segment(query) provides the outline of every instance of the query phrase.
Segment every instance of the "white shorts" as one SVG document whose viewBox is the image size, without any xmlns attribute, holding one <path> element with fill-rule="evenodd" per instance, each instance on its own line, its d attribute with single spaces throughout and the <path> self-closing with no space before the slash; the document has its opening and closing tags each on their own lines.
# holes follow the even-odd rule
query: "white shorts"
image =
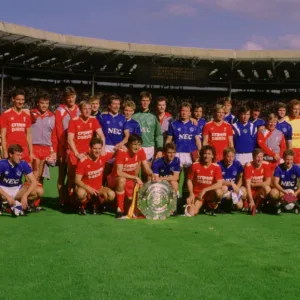
<svg viewBox="0 0 300 300">
<path fill-rule="evenodd" d="M 180 160 L 180 166 L 184 168 L 187 168 L 191 166 L 193 162 L 192 161 L 191 153 L 182 153 L 178 152 L 180 153 L 176 153 L 176 158 L 177 156 Z"/>
<path fill-rule="evenodd" d="M 16 196 L 19 191 L 23 186 L 24 185 L 20 185 L 18 186 L 8 187 L 4 186 L 0 186 L 1 189 L 5 192 L 11 197 L 12 197 L 14 200 Z"/>
<path fill-rule="evenodd" d="M 150 147 L 143 147 L 143 151 L 144 150 L 146 155 L 146 159 L 149 161 L 152 161 L 154 157 L 154 146 Z"/>
<path fill-rule="evenodd" d="M 231 191 L 227 191 L 223 196 L 223 198 L 227 198 L 229 195 L 231 199 L 233 203 L 233 204 L 237 204 L 241 199 L 243 194 L 241 188 L 240 188 L 238 193 L 235 193 L 232 189 Z"/>
<path fill-rule="evenodd" d="M 248 163 L 252 161 L 253 159 L 252 153 L 236 153 L 236 160 L 238 160 L 243 166 Z"/>
<path fill-rule="evenodd" d="M 105 145 L 105 149 L 106 153 L 115 153 L 114 147 L 116 146 L 110 145 Z M 115 159 L 116 158 L 113 158 L 109 160 L 108 159 L 107 163 L 112 164 L 114 163 Z"/>
</svg>

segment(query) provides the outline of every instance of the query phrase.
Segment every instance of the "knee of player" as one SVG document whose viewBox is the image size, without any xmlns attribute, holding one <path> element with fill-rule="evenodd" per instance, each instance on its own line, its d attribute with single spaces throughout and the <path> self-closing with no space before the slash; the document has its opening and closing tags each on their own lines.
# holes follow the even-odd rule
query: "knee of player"
<svg viewBox="0 0 300 300">
<path fill-rule="evenodd" d="M 276 199 L 280 198 L 279 197 L 279 191 L 275 188 L 273 188 L 270 192 L 270 194 L 271 198 Z"/>
<path fill-rule="evenodd" d="M 271 187 L 269 186 L 263 186 L 263 189 L 266 195 L 270 193 L 271 189 Z"/>
<path fill-rule="evenodd" d="M 107 199 L 105 200 L 112 201 L 114 200 L 116 195 L 114 191 L 113 190 L 109 190 L 108 192 L 107 190 Z"/>
<path fill-rule="evenodd" d="M 86 199 L 87 196 L 87 192 L 82 188 L 76 188 L 75 191 L 77 197 L 79 201 Z"/>
<path fill-rule="evenodd" d="M 222 188 L 215 190 L 216 197 L 217 197 L 219 201 L 223 196 L 224 193 L 223 192 Z"/>
<path fill-rule="evenodd" d="M 240 210 L 243 208 L 243 201 L 241 200 L 236 203 L 236 208 Z"/>
<path fill-rule="evenodd" d="M 117 186 L 120 187 L 124 187 L 126 183 L 126 178 L 124 177 L 117 177 L 116 181 L 117 179 Z"/>
<path fill-rule="evenodd" d="M 245 187 L 243 186 L 241 186 L 240 189 L 243 199 L 244 198 L 247 196 L 247 191 Z"/>
<path fill-rule="evenodd" d="M 36 186 L 35 192 L 37 195 L 37 197 L 42 197 L 44 194 L 44 190 L 42 186 L 38 186 L 37 188 Z"/>
</svg>

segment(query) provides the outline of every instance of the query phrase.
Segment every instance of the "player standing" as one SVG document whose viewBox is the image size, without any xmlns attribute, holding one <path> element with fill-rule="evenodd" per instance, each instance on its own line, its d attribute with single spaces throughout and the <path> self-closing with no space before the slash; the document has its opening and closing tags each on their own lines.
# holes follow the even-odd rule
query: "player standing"
<svg viewBox="0 0 300 300">
<path fill-rule="evenodd" d="M 82 101 L 79 106 L 80 111 L 80 115 L 70 120 L 68 130 L 68 143 L 70 151 L 68 157 L 68 189 L 69 195 L 73 193 L 76 168 L 79 162 L 84 160 L 89 150 L 89 144 L 95 134 L 102 139 L 103 143 L 105 139 L 104 135 L 99 123 L 95 117 L 91 117 L 91 104 L 86 101 Z"/>
<path fill-rule="evenodd" d="M 130 200 L 133 196 L 133 192 L 135 184 L 143 185 L 143 183 L 138 176 L 140 164 L 143 166 L 145 173 L 149 176 L 153 176 L 153 172 L 149 167 L 144 150 L 141 148 L 142 142 L 141 137 L 135 134 L 129 136 L 127 147 L 129 149 L 125 151 L 121 149 L 117 151 L 113 168 L 112 173 L 107 177 L 108 185 L 111 189 L 116 190 L 117 210 L 116 218 L 120 219 L 124 218 L 124 208 L 125 194 Z"/>
<path fill-rule="evenodd" d="M 292 149 L 292 136 L 293 132 L 292 127 L 285 119 L 286 115 L 286 104 L 282 103 L 278 103 L 276 111 L 277 116 L 278 120 L 277 122 L 276 129 L 281 130 L 279 131 L 283 132 L 286 142 L 287 147 L 288 149 Z"/>
<path fill-rule="evenodd" d="M 9 158 L 0 160 L 0 195 L 3 201 L 7 201 L 12 210 L 12 213 L 14 213 L 14 206 L 16 205 L 16 201 L 20 201 L 22 206 L 22 210 L 27 210 L 29 206 L 28 202 L 31 202 L 42 196 L 44 191 L 42 187 L 37 187 L 37 182 L 31 168 L 27 162 L 22 159 L 23 153 L 22 155 L 23 150 L 21 146 L 17 144 L 11 144 L 8 148 L 7 152 Z M 22 185 L 22 177 L 25 176 L 27 181 L 30 184 L 26 186 Z"/>
<path fill-rule="evenodd" d="M 193 116 L 197 122 L 198 131 L 200 135 L 201 139 L 202 141 L 203 139 L 202 135 L 204 126 L 206 124 L 206 120 L 203 118 L 204 110 L 204 106 L 200 104 L 196 103 L 197 104 L 193 105 Z"/>
<path fill-rule="evenodd" d="M 129 130 L 129 133 L 132 134 L 136 134 L 140 136 L 141 136 L 141 131 L 139 123 L 136 120 L 132 119 L 132 117 L 135 111 L 136 107 L 135 103 L 131 100 L 127 100 L 123 103 L 124 115 L 125 116 L 127 125 L 126 125 Z"/>
<path fill-rule="evenodd" d="M 288 107 L 288 111 L 289 115 L 284 119 L 292 126 L 292 151 L 293 149 L 295 155 L 294 158 L 294 162 L 298 165 L 300 165 L 300 101 L 296 99 L 294 99 L 289 103 Z"/>
<path fill-rule="evenodd" d="M 233 130 L 230 124 L 224 121 L 224 109 L 222 105 L 216 104 L 214 111 L 214 119 L 206 124 L 203 129 L 203 145 L 210 145 L 214 147 L 216 151 L 216 158 L 215 156 L 216 161 L 222 160 L 223 154 L 223 150 L 228 147 L 232 148 L 234 147 L 233 140 Z"/>
<path fill-rule="evenodd" d="M 261 111 L 261 104 L 258 102 L 250 102 L 249 105 L 251 109 L 251 117 L 250 119 L 252 123 L 256 126 L 258 132 L 259 131 L 263 129 L 264 129 L 265 123 L 265 122 L 263 119 L 259 118 Z"/>
<path fill-rule="evenodd" d="M 192 107 L 189 103 L 183 102 L 180 106 L 180 119 L 173 122 L 169 125 L 167 136 L 166 143 L 171 143 L 173 139 L 176 146 L 177 151 L 176 156 L 180 158 L 181 167 L 186 168 L 190 167 L 192 164 L 192 153 L 196 151 L 201 149 L 201 145 L 200 136 L 197 126 L 192 124 L 191 119 L 190 121 Z"/>
<path fill-rule="evenodd" d="M 255 125 L 249 121 L 250 117 L 250 108 L 246 106 L 241 106 L 238 112 L 238 121 L 233 124 L 232 126 L 234 133 L 233 139 L 234 143 L 234 146 L 236 150 L 236 159 L 243 165 L 253 160 L 252 155 L 253 150 L 256 148 L 257 138 L 257 129 Z"/>
<path fill-rule="evenodd" d="M 22 90 L 15 90 L 12 95 L 12 100 L 13 106 L 9 109 L 4 112 L 1 117 L 1 127 L 2 149 L 4 158 L 8 158 L 8 149 L 10 145 L 14 144 L 18 144 L 22 147 L 23 151 L 22 153 L 23 157 L 22 159 L 29 163 L 32 163 L 33 153 L 32 145 L 31 124 L 30 115 L 24 112 L 23 109 L 25 101 L 25 92 Z"/>
<path fill-rule="evenodd" d="M 255 210 L 260 208 L 261 205 L 267 196 L 270 192 L 271 188 L 270 189 L 271 181 L 271 173 L 269 163 L 263 160 L 264 154 L 261 149 L 258 148 L 253 151 L 253 161 L 245 165 L 244 172 L 244 176 L 247 194 L 248 202 L 249 203 L 245 202 L 244 205 L 245 208 L 249 207 L 250 211 L 254 214 Z"/>
<path fill-rule="evenodd" d="M 246 189 L 242 186 L 243 180 L 243 168 L 241 163 L 237 160 L 235 160 L 235 150 L 232 148 L 226 148 L 223 152 L 223 160 L 219 161 L 218 163 L 221 168 L 222 172 L 223 180 L 222 185 L 224 203 L 224 209 L 230 212 L 233 203 L 237 209 L 243 209 L 243 202 L 246 198 Z"/>
<path fill-rule="evenodd" d="M 86 215 L 85 207 L 88 202 L 92 200 L 93 206 L 93 214 L 97 214 L 97 209 L 102 203 L 114 200 L 115 196 L 115 192 L 107 187 L 103 187 L 102 183 L 103 179 L 103 174 L 107 157 L 100 154 L 103 152 L 103 143 L 101 139 L 97 138 L 93 138 L 89 143 L 90 150 L 88 154 L 85 159 L 79 162 L 76 169 L 76 174 L 75 181 L 76 187 L 75 191 L 77 196 L 77 199 L 80 203 L 79 213 L 82 215 Z"/>
<path fill-rule="evenodd" d="M 222 100 L 221 105 L 223 105 L 225 114 L 224 119 L 224 121 L 230 124 L 232 124 L 236 121 L 236 117 L 231 113 L 232 107 L 232 101 L 231 97 L 226 97 Z"/>
<path fill-rule="evenodd" d="M 277 122 L 277 118 L 275 114 L 270 114 L 267 120 L 266 129 L 262 130 L 258 132 L 257 139 L 259 147 L 263 150 L 264 154 L 264 160 L 269 162 L 270 166 L 271 174 L 273 174 L 275 168 L 279 163 L 282 157 L 283 153 L 286 149 L 286 144 L 285 139 L 283 133 L 276 128 Z"/>
<path fill-rule="evenodd" d="M 51 157 L 56 161 L 57 144 L 57 140 L 55 124 L 55 117 L 53 113 L 49 110 L 50 99 L 50 95 L 47 93 L 43 93 L 38 96 L 37 101 L 37 108 L 30 110 L 32 124 L 31 128 L 32 132 L 32 140 L 34 157 L 36 168 L 34 171 L 34 175 L 39 183 L 43 182 L 42 176 L 45 164 L 47 158 Z"/>
<path fill-rule="evenodd" d="M 163 137 L 160 124 L 157 119 L 155 115 L 150 112 L 149 108 L 150 102 L 151 104 L 152 97 L 151 93 L 145 91 L 140 93 L 140 97 L 141 111 L 136 113 L 133 117 L 140 125 L 142 134 L 143 148 L 146 154 L 147 159 L 150 163 L 154 158 L 162 157 L 163 141 Z M 157 152 L 155 157 L 155 151 Z"/>
<path fill-rule="evenodd" d="M 189 196 L 187 199 L 187 204 L 185 212 L 186 216 L 194 216 L 198 214 L 200 210 L 204 203 L 208 205 L 211 210 L 211 215 L 215 215 L 214 212 L 221 200 L 223 195 L 222 186 L 222 174 L 220 166 L 218 164 L 214 163 L 216 155 L 215 149 L 209 145 L 205 145 L 200 151 L 200 161 L 193 164 L 189 171 L 187 183 L 189 192 Z"/>
<path fill-rule="evenodd" d="M 276 167 L 273 178 L 273 188 L 270 193 L 271 202 L 275 207 L 278 215 L 281 211 L 280 207 L 283 202 L 285 208 L 290 207 L 284 200 L 283 196 L 287 194 L 295 196 L 298 199 L 300 194 L 300 189 L 298 186 L 298 182 L 300 178 L 300 167 L 294 164 L 294 154 L 292 150 L 289 149 L 284 152 L 283 157 L 284 162 Z M 292 205 L 293 209 L 295 205 L 299 211 L 299 205 L 296 201 L 294 206 Z"/>
<path fill-rule="evenodd" d="M 158 97 L 156 103 L 156 107 L 157 117 L 161 126 L 162 133 L 164 137 L 165 138 L 166 138 L 169 126 L 169 125 L 172 121 L 172 115 L 168 112 L 166 111 L 167 105 L 167 98 L 163 96 L 159 96 L 161 97 Z"/>
</svg>

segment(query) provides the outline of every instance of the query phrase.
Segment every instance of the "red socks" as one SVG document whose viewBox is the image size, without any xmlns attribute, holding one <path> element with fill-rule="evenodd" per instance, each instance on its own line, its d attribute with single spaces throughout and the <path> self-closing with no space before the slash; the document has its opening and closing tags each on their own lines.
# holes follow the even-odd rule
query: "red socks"
<svg viewBox="0 0 300 300">
<path fill-rule="evenodd" d="M 117 208 L 117 210 L 123 213 L 124 213 L 124 204 L 125 196 L 125 192 L 121 192 L 121 193 L 116 192 Z"/>
</svg>

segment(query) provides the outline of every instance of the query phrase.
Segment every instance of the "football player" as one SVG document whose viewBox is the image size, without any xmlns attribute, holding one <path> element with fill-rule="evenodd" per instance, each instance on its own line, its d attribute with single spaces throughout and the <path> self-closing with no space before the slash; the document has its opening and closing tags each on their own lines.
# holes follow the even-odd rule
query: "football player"
<svg viewBox="0 0 300 300">
<path fill-rule="evenodd" d="M 7 202 L 11 209 L 14 215 L 14 208 L 17 200 L 21 203 L 23 211 L 27 210 L 29 207 L 29 203 L 34 201 L 42 196 L 44 192 L 41 186 L 38 187 L 36 179 L 29 164 L 24 160 L 22 160 L 22 155 L 23 149 L 20 145 L 16 144 L 11 144 L 7 150 L 8 158 L 0 160 L 0 195 L 3 202 Z M 24 174 L 28 183 L 27 185 L 22 185 L 22 178 Z"/>
<path fill-rule="evenodd" d="M 166 138 L 169 126 L 169 125 L 172 121 L 172 115 L 168 112 L 166 111 L 167 105 L 167 98 L 163 96 L 161 96 L 157 98 L 156 103 L 156 107 L 157 117 L 161 126 L 162 133 L 164 137 L 165 138 Z"/>
<path fill-rule="evenodd" d="M 259 147 L 263 150 L 264 154 L 264 160 L 269 162 L 270 164 L 271 173 L 273 174 L 275 168 L 279 163 L 282 157 L 283 153 L 286 149 L 286 144 L 284 136 L 282 132 L 276 129 L 277 121 L 277 116 L 274 114 L 270 114 L 267 119 L 266 128 L 258 132 L 257 140 Z"/>
<path fill-rule="evenodd" d="M 214 147 L 216 151 L 216 155 L 215 160 L 218 161 L 222 159 L 223 155 L 223 150 L 228 147 L 232 148 L 234 147 L 233 140 L 233 130 L 230 124 L 224 121 L 224 108 L 221 104 L 216 104 L 214 111 L 214 119 L 206 124 L 203 129 L 203 145 L 210 145 Z"/>
<path fill-rule="evenodd" d="M 253 160 L 252 153 L 256 147 L 257 133 L 257 129 L 255 125 L 249 121 L 250 117 L 250 108 L 246 106 L 241 106 L 238 112 L 238 121 L 232 125 L 234 133 L 233 139 L 234 143 L 234 146 L 236 150 L 236 159 L 243 165 Z"/>
<path fill-rule="evenodd" d="M 80 114 L 79 108 L 76 104 L 76 93 L 74 87 L 66 87 L 63 94 L 63 98 L 64 104 L 59 105 L 55 112 L 55 121 L 56 133 L 58 141 L 57 154 L 57 158 L 59 169 L 58 179 L 57 183 L 58 189 L 61 208 L 63 208 L 66 201 L 68 199 L 67 194 L 67 190 L 65 184 L 65 180 L 67 173 L 67 161 L 68 141 L 67 132 L 70 119 L 74 118 Z"/>
<path fill-rule="evenodd" d="M 299 211 L 299 204 L 297 201 L 299 198 L 300 193 L 300 189 L 298 186 L 298 182 L 300 178 L 300 167 L 294 164 L 294 153 L 291 149 L 287 149 L 283 154 L 283 158 L 284 162 L 276 167 L 273 177 L 273 187 L 270 193 L 270 198 L 273 205 L 275 206 L 278 215 L 281 211 L 281 203 L 286 210 L 290 210 L 296 206 L 297 211 Z M 295 202 L 288 203 L 283 199 L 286 194 L 290 195 L 295 196 Z"/>
<path fill-rule="evenodd" d="M 231 211 L 232 204 L 238 209 L 243 209 L 243 202 L 246 198 L 246 189 L 242 186 L 243 180 L 243 168 L 241 164 L 238 160 L 235 160 L 235 149 L 231 148 L 226 148 L 223 152 L 223 159 L 217 163 L 220 165 L 222 172 L 223 180 L 222 185 L 223 183 L 222 189 L 224 194 L 222 200 L 224 200 L 223 205 L 225 210 L 229 212 Z"/>
<path fill-rule="evenodd" d="M 288 116 L 285 117 L 285 119 L 292 127 L 292 151 L 293 149 L 295 155 L 294 158 L 294 163 L 298 165 L 300 165 L 300 101 L 296 99 L 293 99 L 288 105 Z"/>
<path fill-rule="evenodd" d="M 222 172 L 220 167 L 218 164 L 214 163 L 216 155 L 215 148 L 209 145 L 205 145 L 200 151 L 200 161 L 193 163 L 189 171 L 187 183 L 189 192 L 189 196 L 187 199 L 187 205 L 185 211 L 185 216 L 194 216 L 198 214 L 200 210 L 204 203 L 208 206 L 211 215 L 215 215 L 215 210 L 220 202 L 223 196 L 222 183 Z"/>
<path fill-rule="evenodd" d="M 89 150 L 89 144 L 96 133 L 99 136 L 105 145 L 105 138 L 102 130 L 100 125 L 96 118 L 91 116 L 91 104 L 86 101 L 82 101 L 79 106 L 80 111 L 80 115 L 70 120 L 68 130 L 68 143 L 70 151 L 68 157 L 68 189 L 69 195 L 72 195 L 74 187 L 75 174 L 76 168 L 79 162 L 84 160 L 86 155 Z"/>
<path fill-rule="evenodd" d="M 144 150 L 141 148 L 142 142 L 141 137 L 135 134 L 129 136 L 127 147 L 127 150 L 119 149 L 116 154 L 115 161 L 113 167 L 112 173 L 107 177 L 108 185 L 111 189 L 116 190 L 117 209 L 116 218 L 121 219 L 125 217 L 124 205 L 125 193 L 128 199 L 132 199 L 135 184 L 142 185 L 143 183 L 138 176 L 140 165 L 142 165 L 146 174 L 152 177 L 153 173 L 148 164 Z"/>
<path fill-rule="evenodd" d="M 169 125 L 167 136 L 166 143 L 171 143 L 173 139 L 176 146 L 177 151 L 176 156 L 180 158 L 181 167 L 186 168 L 190 167 L 192 164 L 192 153 L 196 151 L 201 149 L 201 145 L 200 134 L 196 125 L 193 125 L 190 119 L 191 113 L 192 108 L 190 104 L 184 101 L 180 106 L 180 119 L 173 122 Z"/>
<path fill-rule="evenodd" d="M 93 138 L 89 143 L 90 150 L 87 156 L 83 160 L 78 163 L 76 170 L 75 184 L 76 184 L 75 192 L 77 197 L 77 199 L 80 203 L 79 214 L 86 215 L 86 204 L 91 200 L 93 204 L 93 214 L 97 214 L 99 208 L 102 203 L 106 202 L 113 201 L 115 197 L 115 192 L 107 187 L 103 187 L 102 183 L 103 175 L 104 170 L 106 161 L 108 157 L 100 154 L 103 152 L 103 141 L 98 138 Z"/>
<path fill-rule="evenodd" d="M 150 165 L 154 158 L 162 157 L 163 141 L 163 137 L 161 127 L 155 115 L 150 112 L 149 108 L 152 98 L 151 93 L 145 91 L 140 93 L 140 97 L 141 111 L 134 114 L 133 117 L 140 125 L 141 130 L 142 134 L 143 148 L 146 154 L 147 159 Z"/>
<path fill-rule="evenodd" d="M 91 96 L 89 101 L 91 105 L 91 116 L 97 117 L 100 113 L 100 97 L 98 96 Z"/>
<path fill-rule="evenodd" d="M 135 103 L 131 100 L 127 100 L 123 103 L 124 115 L 126 119 L 127 126 L 130 134 L 134 134 L 133 133 L 138 135 L 141 136 L 141 131 L 139 123 L 136 120 L 132 119 L 132 117 L 136 109 L 136 107 Z"/>
<path fill-rule="evenodd" d="M 22 90 L 15 90 L 12 95 L 12 102 L 13 104 L 11 108 L 3 112 L 1 119 L 1 127 L 2 149 L 4 158 L 8 158 L 8 147 L 13 144 L 18 144 L 22 147 L 23 151 L 22 153 L 23 157 L 22 159 L 31 164 L 33 156 L 32 140 L 31 127 L 31 122 L 30 115 L 23 111 L 25 100 L 25 92 Z"/>
<path fill-rule="evenodd" d="M 258 131 L 263 130 L 265 125 L 265 121 L 263 119 L 259 118 L 261 112 L 261 108 L 262 108 L 260 103 L 258 102 L 252 102 L 252 100 L 249 104 L 249 105 L 251 109 L 251 116 L 250 121 L 256 126 L 257 130 Z"/>
<path fill-rule="evenodd" d="M 200 135 L 201 139 L 202 141 L 203 139 L 202 133 L 203 131 L 204 125 L 206 124 L 206 120 L 203 118 L 204 110 L 204 106 L 200 104 L 197 103 L 193 105 L 193 116 L 197 122 L 198 131 Z"/>
<path fill-rule="evenodd" d="M 244 202 L 244 207 L 249 208 L 249 212 L 253 212 L 251 213 L 254 214 L 258 211 L 260 211 L 260 207 L 271 190 L 271 172 L 270 168 L 269 163 L 263 160 L 264 154 L 262 150 L 257 148 L 252 153 L 253 157 L 253 161 L 245 165 L 244 172 L 244 177 L 247 195 L 248 202 Z"/>
<path fill-rule="evenodd" d="M 220 104 L 223 105 L 225 114 L 224 119 L 224 121 L 230 124 L 232 124 L 236 122 L 236 117 L 231 113 L 232 107 L 232 101 L 231 97 L 225 97 L 221 102 Z"/>
<path fill-rule="evenodd" d="M 288 149 L 292 149 L 292 137 L 293 133 L 292 126 L 285 120 L 286 114 L 286 104 L 282 103 L 278 103 L 276 107 L 276 114 L 278 119 L 276 127 L 276 129 L 281 130 L 279 131 L 283 132 L 286 142 L 286 144 Z"/>
</svg>

